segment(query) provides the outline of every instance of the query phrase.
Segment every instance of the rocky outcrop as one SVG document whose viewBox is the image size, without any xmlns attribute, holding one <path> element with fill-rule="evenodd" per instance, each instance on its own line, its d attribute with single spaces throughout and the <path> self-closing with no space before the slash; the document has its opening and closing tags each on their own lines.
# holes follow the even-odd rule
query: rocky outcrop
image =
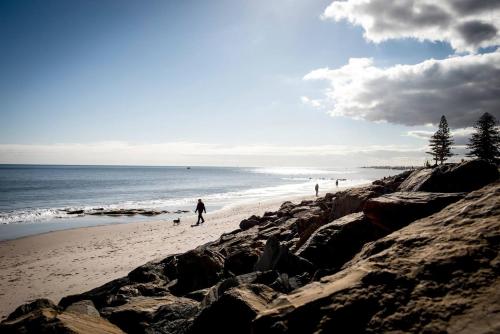
<svg viewBox="0 0 500 334">
<path fill-rule="evenodd" d="M 160 297 L 134 297 L 129 299 L 125 304 L 114 307 L 103 308 L 101 311 L 102 315 L 121 328 L 125 330 L 129 333 L 144 333 L 149 331 L 156 332 L 179 333 L 180 329 L 188 327 L 191 323 L 191 319 L 198 311 L 198 303 L 191 299 L 168 295 Z"/>
<path fill-rule="evenodd" d="M 332 201 L 331 214 L 330 212 L 329 220 L 331 221 L 352 213 L 361 212 L 363 209 L 364 205 L 368 199 L 376 197 L 386 193 L 386 189 L 384 186 L 376 185 L 371 185 L 369 186 L 349 189 L 341 192 L 336 193 Z"/>
<path fill-rule="evenodd" d="M 399 187 L 413 172 L 413 170 L 408 170 L 396 175 L 388 177 L 384 177 L 383 179 L 373 181 L 372 184 L 375 185 L 383 187 L 385 193 L 396 192 Z"/>
<path fill-rule="evenodd" d="M 363 211 L 370 222 L 389 232 L 396 230 L 417 219 L 428 216 L 439 211 L 448 205 L 459 200 L 465 196 L 465 193 L 440 193 L 418 192 L 396 192 L 394 193 L 385 195 L 368 200 L 365 205 Z"/>
<path fill-rule="evenodd" d="M 276 237 L 273 236 L 268 239 L 264 249 L 264 251 L 255 266 L 255 271 L 262 271 L 275 270 L 293 275 L 312 271 L 313 267 L 310 262 L 300 257 L 293 254 L 286 246 L 282 245 Z"/>
<path fill-rule="evenodd" d="M 404 332 L 493 333 L 499 330 L 500 298 L 499 294 L 500 252 L 500 183 L 492 184 L 472 193 L 465 191 L 456 193 L 457 186 L 476 187 L 486 181 L 461 181 L 463 171 L 486 165 L 481 162 L 469 162 L 461 164 L 406 172 L 374 182 L 370 185 L 351 189 L 298 203 L 284 202 L 278 211 L 250 217 L 240 223 L 240 228 L 222 235 L 219 239 L 182 254 L 176 254 L 139 266 L 126 276 L 84 293 L 63 298 L 58 305 L 43 299 L 20 307 L 0 324 L 0 333 L 34 332 L 68 333 L 75 328 L 82 332 L 173 333 L 221 332 L 226 333 L 355 333 Z"/>
<path fill-rule="evenodd" d="M 308 260 L 318 269 L 327 269 L 331 272 L 336 270 L 355 255 L 366 242 L 377 239 L 383 235 L 387 234 L 385 230 L 370 222 L 363 213 L 354 213 L 335 220 L 317 230 L 306 243 L 295 254 Z"/>
<path fill-rule="evenodd" d="M 208 287 L 216 283 L 223 277 L 224 261 L 224 257 L 219 253 L 207 247 L 198 247 L 198 248 L 178 256 L 177 261 L 177 283 L 170 289 L 176 294 L 181 295 L 193 291 Z"/>
<path fill-rule="evenodd" d="M 258 260 L 261 253 L 260 251 L 255 249 L 249 248 L 245 248 L 240 250 L 235 251 L 225 258 L 224 264 L 224 268 L 225 272 L 234 275 L 238 275 L 251 272 Z"/>
<path fill-rule="evenodd" d="M 259 225 L 260 221 L 259 217 L 258 217 L 254 215 L 250 217 L 241 221 L 239 225 L 240 229 L 245 230 L 255 226 Z"/>
<path fill-rule="evenodd" d="M 252 325 L 253 333 L 314 333 L 338 332 L 353 333 L 362 332 L 379 333 L 383 332 L 474 333 L 492 333 L 500 331 L 500 228 L 498 224 L 500 220 L 500 184 L 497 183 L 470 194 L 462 200 L 429 217 L 417 221 L 404 228 L 368 245 L 351 261 L 346 264 L 340 272 L 300 288 L 288 295 L 282 295 L 275 300 L 268 310 L 260 314 Z"/>
<path fill-rule="evenodd" d="M 489 163 L 483 160 L 472 160 L 463 162 L 459 164 L 447 164 L 438 166 L 433 168 L 421 169 L 414 172 L 399 186 L 398 191 L 415 191 L 438 192 L 469 192 L 480 188 L 498 179 L 499 176 L 498 167 L 494 164 Z"/>
<path fill-rule="evenodd" d="M 238 333 L 250 333 L 251 327 L 251 323 L 256 316 L 264 312 L 269 304 L 277 297 L 277 293 L 273 289 L 261 284 L 251 284 L 249 285 L 244 285 L 232 288 L 226 291 L 219 299 L 202 310 L 194 321 L 193 326 L 189 329 L 188 333 L 225 333 L 229 334 Z"/>
<path fill-rule="evenodd" d="M 0 332 L 7 334 L 14 333 L 66 334 L 84 334 L 91 333 L 114 334 L 120 334 L 124 332 L 104 318 L 100 317 L 94 307 L 89 303 L 83 303 L 67 308 L 64 312 L 50 301 L 41 299 L 24 305 L 15 310 L 7 319 L 0 324 Z"/>
</svg>

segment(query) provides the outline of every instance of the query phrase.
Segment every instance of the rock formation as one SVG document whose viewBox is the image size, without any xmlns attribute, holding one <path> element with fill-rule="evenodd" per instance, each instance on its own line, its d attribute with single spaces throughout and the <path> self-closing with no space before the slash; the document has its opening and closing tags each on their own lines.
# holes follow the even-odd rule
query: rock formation
<svg viewBox="0 0 500 334">
<path fill-rule="evenodd" d="M 84 293 L 63 298 L 57 306 L 44 298 L 21 306 L 0 324 L 0 333 L 213 333 L 357 333 L 362 332 L 491 333 L 500 332 L 500 185 L 497 167 L 480 161 L 470 162 L 405 172 L 393 177 L 378 180 L 367 186 L 355 188 L 296 204 L 285 201 L 278 211 L 250 217 L 240 223 L 240 229 L 222 235 L 219 239 L 182 254 L 174 254 L 160 261 L 149 262 L 133 270 L 126 276 Z"/>
</svg>

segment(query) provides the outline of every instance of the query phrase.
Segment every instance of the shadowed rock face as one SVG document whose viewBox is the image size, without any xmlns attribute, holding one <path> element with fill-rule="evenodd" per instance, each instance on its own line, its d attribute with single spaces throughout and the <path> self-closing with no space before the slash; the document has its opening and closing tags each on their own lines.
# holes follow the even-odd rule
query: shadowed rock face
<svg viewBox="0 0 500 334">
<path fill-rule="evenodd" d="M 258 316 L 253 325 L 253 333 L 299 333 L 362 332 L 377 333 L 393 331 L 406 332 L 419 332 L 492 333 L 500 331 L 500 203 L 500 182 L 470 194 L 462 200 L 429 217 L 421 219 L 398 231 L 365 246 L 361 252 L 338 273 L 302 287 L 288 295 L 283 295 L 276 299 L 267 311 Z"/>
<path fill-rule="evenodd" d="M 373 240 L 387 233 L 376 225 L 370 222 L 363 213 L 354 213 L 335 220 L 317 230 L 306 243 L 295 253 L 298 255 L 310 261 L 317 268 L 333 270 L 337 269 L 355 255 L 367 241 Z"/>
<path fill-rule="evenodd" d="M 412 173 L 398 188 L 399 191 L 415 191 L 438 192 L 468 192 L 476 190 L 498 179 L 499 175 L 498 168 L 496 165 L 487 162 L 483 160 L 472 160 L 457 164 L 450 164 L 442 165 L 432 168 L 418 170 Z"/>
<path fill-rule="evenodd" d="M 252 320 L 259 314 L 265 311 L 270 302 L 276 298 L 277 294 L 274 290 L 265 285 L 257 284 L 251 284 L 249 285 L 244 285 L 227 290 L 219 299 L 207 307 L 198 315 L 188 333 L 192 334 L 197 333 L 226 333 L 230 334 L 235 333 L 250 333 L 251 325 Z"/>
<path fill-rule="evenodd" d="M 161 297 L 134 297 L 129 299 L 127 303 L 116 307 L 102 308 L 101 313 L 113 323 L 130 333 L 143 333 L 147 331 L 156 331 L 155 329 L 178 327 L 186 327 L 190 325 L 191 319 L 198 311 L 198 303 L 190 299 L 168 295 Z"/>
<path fill-rule="evenodd" d="M 121 334 L 125 332 L 105 319 L 100 317 L 99 314 L 90 301 L 80 303 L 63 311 L 49 300 L 44 299 L 40 299 L 31 303 L 23 305 L 17 309 L 4 321 L 0 325 L 0 332 L 5 334 L 24 333 L 57 334 L 84 334 L 91 333 L 114 334 Z"/>
<path fill-rule="evenodd" d="M 385 193 L 385 187 L 377 185 L 371 185 L 369 186 L 349 189 L 335 194 L 335 198 L 333 199 L 333 203 L 330 216 L 330 221 L 334 220 L 349 214 L 359 212 L 363 210 L 364 205 L 368 199 L 372 198 L 377 197 Z"/>
<path fill-rule="evenodd" d="M 77 333 L 120 333 L 120 329 L 128 333 L 308 333 L 409 332 L 488 333 L 499 332 L 500 294 L 499 278 L 500 266 L 499 248 L 500 238 L 499 212 L 500 184 L 496 183 L 469 194 L 449 193 L 463 164 L 440 167 L 453 178 L 430 170 L 423 170 L 441 178 L 422 176 L 421 171 L 407 172 L 375 182 L 371 185 L 352 189 L 296 204 L 285 202 L 277 212 L 266 212 L 262 217 L 252 216 L 239 229 L 222 235 L 219 239 L 182 254 L 171 255 L 162 260 L 149 262 L 133 270 L 126 276 L 84 293 L 63 298 L 57 306 L 44 298 L 22 306 L 0 324 L 0 333 L 70 333 L 75 327 Z M 394 192 L 398 187 L 431 184 L 447 188 L 446 193 L 404 191 Z"/>
<path fill-rule="evenodd" d="M 178 279 L 177 283 L 173 289 L 176 294 L 182 294 L 204 288 L 208 287 L 218 282 L 221 277 L 224 266 L 224 258 L 221 254 L 206 247 L 200 247 L 196 249 L 183 254 L 178 257 L 177 269 Z"/>
<path fill-rule="evenodd" d="M 428 216 L 439 211 L 448 205 L 464 197 L 465 193 L 440 193 L 418 192 L 397 192 L 385 195 L 368 200 L 365 205 L 363 212 L 372 224 L 378 225 L 381 229 L 391 232 L 400 228 L 417 219 Z"/>
</svg>

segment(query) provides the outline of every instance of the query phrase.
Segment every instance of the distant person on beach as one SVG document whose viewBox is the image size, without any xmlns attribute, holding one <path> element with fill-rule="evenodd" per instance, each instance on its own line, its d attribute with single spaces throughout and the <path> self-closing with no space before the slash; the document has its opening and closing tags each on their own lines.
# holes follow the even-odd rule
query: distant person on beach
<svg viewBox="0 0 500 334">
<path fill-rule="evenodd" d="M 319 186 L 317 183 L 315 186 L 316 198 L 318 196 Z"/>
<path fill-rule="evenodd" d="M 338 178 L 336 181 L 336 187 L 338 187 Z"/>
<path fill-rule="evenodd" d="M 206 214 L 206 209 L 204 204 L 201 199 L 198 199 L 198 203 L 196 208 L 195 213 L 198 212 L 198 220 L 196 225 L 200 225 L 200 219 L 202 224 L 205 221 L 202 215 L 204 211 Z"/>
</svg>

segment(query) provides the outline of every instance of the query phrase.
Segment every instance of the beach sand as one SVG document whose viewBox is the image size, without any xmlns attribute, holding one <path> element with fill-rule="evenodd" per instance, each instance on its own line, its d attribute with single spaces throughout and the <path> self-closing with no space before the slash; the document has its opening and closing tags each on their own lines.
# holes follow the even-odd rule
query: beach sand
<svg viewBox="0 0 500 334">
<path fill-rule="evenodd" d="M 196 220 L 195 215 L 183 218 L 181 224 L 176 226 L 170 221 L 157 221 L 99 226 L 58 231 L 6 241 L 0 243 L 0 319 L 4 318 L 21 304 L 36 298 L 49 298 L 57 303 L 62 296 L 81 293 L 128 274 L 132 269 L 152 260 L 187 251 L 205 243 L 215 240 L 223 233 L 237 229 L 240 221 L 254 214 L 261 215 L 265 212 L 277 210 L 283 201 L 290 200 L 296 202 L 314 197 L 281 198 L 271 201 L 243 204 L 225 208 L 206 215 L 206 223 L 198 227 L 190 227 Z"/>
</svg>

